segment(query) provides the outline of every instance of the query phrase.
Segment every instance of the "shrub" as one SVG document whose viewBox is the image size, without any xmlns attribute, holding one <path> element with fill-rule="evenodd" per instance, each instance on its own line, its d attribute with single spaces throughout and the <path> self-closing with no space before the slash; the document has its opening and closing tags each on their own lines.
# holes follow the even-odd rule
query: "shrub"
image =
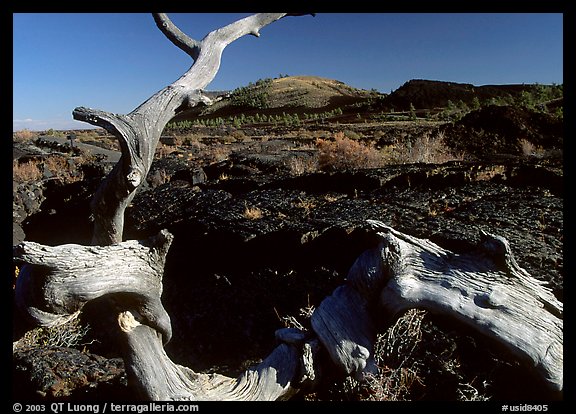
<svg viewBox="0 0 576 414">
<path fill-rule="evenodd" d="M 541 146 L 537 146 L 531 142 L 524 138 L 519 140 L 519 145 L 523 156 L 528 157 L 532 157 L 530 156 L 536 157 L 543 156 L 546 152 Z"/>
<path fill-rule="evenodd" d="M 450 148 L 445 144 L 443 132 L 437 132 L 435 135 L 428 132 L 419 136 L 412 142 L 408 142 L 406 146 L 396 150 L 393 156 L 398 163 L 434 163 L 438 164 L 456 160 L 461 160 L 465 157 L 461 154 L 454 154 Z"/>
<path fill-rule="evenodd" d="M 44 159 L 44 169 L 49 171 L 53 176 L 65 183 L 71 183 L 81 181 L 85 178 L 82 169 L 77 168 L 79 164 L 87 161 L 84 157 L 75 162 L 62 155 L 53 155 Z"/>
<path fill-rule="evenodd" d="M 318 163 L 320 168 L 326 170 L 352 169 L 361 168 L 371 168 L 380 167 L 383 163 L 383 158 L 380 152 L 372 145 L 356 141 L 346 137 L 342 131 L 334 134 L 334 141 L 319 139 L 316 140 L 316 145 L 318 149 Z"/>
<path fill-rule="evenodd" d="M 365 399 L 381 401 L 396 401 L 409 399 L 413 387 L 420 383 L 419 370 L 412 356 L 422 337 L 421 325 L 426 311 L 415 309 L 410 309 L 401 317 L 383 334 L 378 335 L 374 352 L 376 362 L 381 371 L 374 375 L 368 375 L 366 383 L 361 386 Z"/>
<path fill-rule="evenodd" d="M 13 140 L 17 142 L 23 142 L 30 141 L 37 137 L 39 135 L 27 129 L 22 129 L 24 130 L 15 131 L 13 134 Z"/>
<path fill-rule="evenodd" d="M 21 163 L 17 160 L 13 160 L 13 179 L 18 182 L 25 182 L 36 181 L 42 178 L 42 174 L 39 165 L 38 161 L 29 161 Z"/>
<path fill-rule="evenodd" d="M 310 157 L 291 157 L 287 163 L 290 174 L 294 176 L 298 176 L 309 173 L 315 172 L 318 168 L 318 162 L 316 158 Z"/>
<path fill-rule="evenodd" d="M 47 347 L 55 346 L 58 347 L 74 347 L 82 344 L 82 340 L 89 331 L 89 327 L 81 324 L 80 320 L 76 317 L 61 325 L 50 327 L 38 327 L 29 331 L 21 338 L 17 342 L 13 343 L 13 349 L 20 348 Z"/>
<path fill-rule="evenodd" d="M 300 197 L 298 197 L 298 201 L 293 204 L 295 208 L 300 208 L 304 210 L 304 214 L 307 216 L 309 215 L 312 209 L 316 207 L 316 205 L 313 200 L 309 199 L 304 199 Z"/>
<path fill-rule="evenodd" d="M 84 180 L 84 174 L 81 165 L 89 162 L 94 156 L 83 154 L 73 159 L 59 154 L 53 154 L 42 159 L 32 160 L 21 162 L 18 160 L 13 160 L 13 179 L 18 182 L 26 182 L 42 180 L 44 178 L 57 179 L 64 183 L 72 183 Z"/>
</svg>

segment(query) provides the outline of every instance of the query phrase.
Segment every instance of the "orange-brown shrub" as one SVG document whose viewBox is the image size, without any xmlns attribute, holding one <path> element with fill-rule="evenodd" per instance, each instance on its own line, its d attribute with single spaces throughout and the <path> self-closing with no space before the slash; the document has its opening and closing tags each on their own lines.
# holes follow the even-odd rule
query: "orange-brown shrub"
<svg viewBox="0 0 576 414">
<path fill-rule="evenodd" d="M 18 182 L 26 182 L 39 180 L 42 176 L 41 170 L 37 161 L 29 161 L 21 163 L 17 160 L 13 160 L 13 179 Z"/>
<path fill-rule="evenodd" d="M 18 131 L 13 132 L 13 140 L 17 142 L 24 142 L 29 141 L 37 137 L 39 133 L 36 133 L 27 129 L 23 129 Z"/>
<path fill-rule="evenodd" d="M 70 163 L 68 157 L 61 155 L 56 155 L 55 154 L 44 159 L 44 167 L 51 172 L 53 176 L 66 183 L 70 183 L 84 180 L 84 175 L 82 169 L 77 167 L 88 160 L 84 157 L 78 157 L 74 163 Z"/>
<path fill-rule="evenodd" d="M 78 167 L 89 160 L 89 157 L 77 157 L 73 163 L 65 156 L 57 154 L 53 154 L 41 160 L 32 160 L 20 163 L 17 159 L 13 161 L 13 179 L 18 182 L 27 182 L 41 180 L 45 172 L 49 172 L 53 179 L 57 179 L 65 183 L 71 183 L 83 180 L 84 176 L 82 169 Z"/>
<path fill-rule="evenodd" d="M 343 132 L 338 132 L 333 135 L 333 140 L 316 139 L 316 145 L 318 149 L 318 163 L 320 168 L 326 170 L 350 169 L 363 168 L 374 168 L 382 166 L 384 160 L 380 151 L 370 144 L 366 144 L 346 137 Z"/>
</svg>

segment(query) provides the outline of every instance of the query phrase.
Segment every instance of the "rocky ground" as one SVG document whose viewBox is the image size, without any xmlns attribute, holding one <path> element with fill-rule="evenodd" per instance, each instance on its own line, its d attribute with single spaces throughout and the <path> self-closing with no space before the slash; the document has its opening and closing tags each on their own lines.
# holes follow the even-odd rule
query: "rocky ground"
<svg viewBox="0 0 576 414">
<path fill-rule="evenodd" d="M 479 149 L 491 145 L 489 127 L 480 135 L 463 123 L 458 132 L 487 141 L 472 140 L 469 158 L 440 164 L 428 163 L 396 164 L 367 169 L 326 170 L 294 167 L 310 165 L 318 150 L 310 142 L 315 137 L 312 129 L 301 141 L 287 131 L 250 132 L 232 142 L 212 137 L 199 140 L 203 144 L 173 146 L 173 152 L 156 160 L 144 187 L 127 210 L 125 238 L 142 239 L 166 227 L 175 237 L 166 262 L 163 301 L 172 321 L 174 336 L 165 348 L 174 361 L 198 371 L 235 375 L 267 355 L 274 346 L 274 331 L 296 320 L 307 323 L 302 311 L 316 306 L 343 281 L 349 268 L 359 254 L 374 245 L 374 238 L 366 224 L 366 219 L 378 219 L 407 234 L 428 239 L 457 253 L 473 248 L 483 230 L 507 238 L 520 265 L 535 277 L 548 283 L 557 297 L 563 301 L 563 175 L 562 142 L 555 141 L 539 153 L 525 154 L 508 142 L 484 157 L 477 157 Z M 396 398 L 418 400 L 549 398 L 527 369 L 495 345 L 453 322 L 424 312 L 419 314 L 419 335 L 411 337 L 411 354 L 386 360 L 384 368 L 413 377 L 396 384 Z M 26 347 L 21 343 L 15 347 L 13 375 L 16 394 L 30 398 L 129 398 L 121 363 L 114 345 L 100 332 L 106 332 L 105 322 L 92 317 L 88 308 L 85 318 L 91 329 L 78 347 Z M 14 244 L 24 239 L 49 244 L 90 242 L 89 200 L 110 165 L 97 160 L 84 165 L 84 179 L 70 184 L 49 180 L 14 184 Z M 372 399 L 375 390 L 350 382 L 337 373 L 325 372 L 326 386 L 297 398 L 316 400 Z M 386 129 L 339 125 L 334 129 L 352 129 L 362 136 L 392 143 L 407 139 L 438 125 L 412 126 L 403 129 L 396 125 Z M 15 144 L 14 158 L 46 156 L 32 151 L 48 151 L 36 146 Z M 81 369 L 84 380 L 65 380 L 72 375 L 60 370 L 62 359 Z M 16 312 L 14 340 L 19 339 L 29 328 Z M 455 137 L 456 127 L 444 130 L 447 137 Z M 543 138 L 535 143 L 541 147 L 549 142 Z"/>
</svg>

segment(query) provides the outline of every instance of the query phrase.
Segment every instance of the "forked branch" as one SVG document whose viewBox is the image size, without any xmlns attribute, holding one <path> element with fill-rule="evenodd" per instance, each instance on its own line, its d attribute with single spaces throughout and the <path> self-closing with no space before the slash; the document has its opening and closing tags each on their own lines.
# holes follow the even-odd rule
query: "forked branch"
<svg viewBox="0 0 576 414">
<path fill-rule="evenodd" d="M 178 47 L 193 58 L 193 63 L 189 70 L 173 83 L 155 94 L 127 115 L 120 115 L 83 107 L 76 108 L 73 112 L 74 119 L 86 122 L 104 128 L 118 139 L 122 152 L 122 158 L 116 167 L 111 172 L 93 199 L 92 207 L 95 223 L 92 244 L 105 245 L 119 243 L 123 240 L 124 212 L 133 198 L 137 189 L 144 181 L 149 171 L 160 136 L 166 125 L 174 116 L 186 109 L 202 104 L 211 103 L 202 91 L 214 78 L 220 67 L 221 56 L 225 47 L 237 39 L 248 34 L 258 36 L 263 27 L 287 15 L 286 13 L 262 13 L 249 16 L 209 33 L 200 42 L 192 39 L 175 26 L 165 13 L 155 13 L 154 19 L 160 30 Z"/>
</svg>

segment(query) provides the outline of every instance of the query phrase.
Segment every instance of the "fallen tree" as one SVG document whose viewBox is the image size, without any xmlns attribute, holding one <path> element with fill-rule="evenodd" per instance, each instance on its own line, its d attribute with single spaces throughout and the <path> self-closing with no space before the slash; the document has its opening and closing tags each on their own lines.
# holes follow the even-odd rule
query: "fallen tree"
<svg viewBox="0 0 576 414">
<path fill-rule="evenodd" d="M 123 155 L 94 196 L 92 207 L 94 219 L 93 246 L 68 244 L 52 247 L 26 241 L 14 248 L 13 258 L 24 265 L 17 280 L 16 295 L 18 305 L 40 325 L 51 326 L 63 323 L 77 316 L 88 302 L 105 299 L 102 312 L 112 313 L 117 324 L 115 332 L 123 344 L 123 356 L 131 385 L 147 400 L 287 400 L 301 389 L 320 380 L 315 356 L 323 348 L 342 372 L 360 379 L 378 369 L 373 360 L 373 346 L 376 334 L 375 315 L 385 313 L 392 317 L 409 308 L 421 308 L 453 317 L 502 343 L 540 375 L 552 390 L 562 391 L 563 335 L 562 304 L 544 286 L 518 266 L 506 240 L 488 234 L 477 250 L 466 254 L 454 254 L 432 243 L 403 234 L 377 221 L 370 222 L 380 239 L 379 245 L 361 255 L 350 270 L 346 283 L 324 300 L 311 316 L 312 330 L 283 329 L 275 333 L 280 343 L 268 357 L 236 378 L 215 374 L 202 374 L 172 362 L 163 347 L 173 334 L 169 317 L 161 302 L 163 269 L 173 236 L 165 230 L 145 241 L 123 241 L 124 212 L 148 174 L 160 136 L 166 124 L 178 113 L 192 106 L 212 103 L 202 91 L 214 77 L 219 67 L 222 52 L 226 45 L 246 34 L 258 35 L 261 29 L 287 14 L 259 14 L 243 19 L 210 33 L 201 42 L 191 39 L 174 26 L 165 14 L 154 14 L 155 21 L 164 34 L 194 60 L 194 64 L 180 79 L 157 93 L 129 114 L 119 115 L 81 107 L 74 110 L 73 117 L 104 128 L 119 139 Z"/>
</svg>

